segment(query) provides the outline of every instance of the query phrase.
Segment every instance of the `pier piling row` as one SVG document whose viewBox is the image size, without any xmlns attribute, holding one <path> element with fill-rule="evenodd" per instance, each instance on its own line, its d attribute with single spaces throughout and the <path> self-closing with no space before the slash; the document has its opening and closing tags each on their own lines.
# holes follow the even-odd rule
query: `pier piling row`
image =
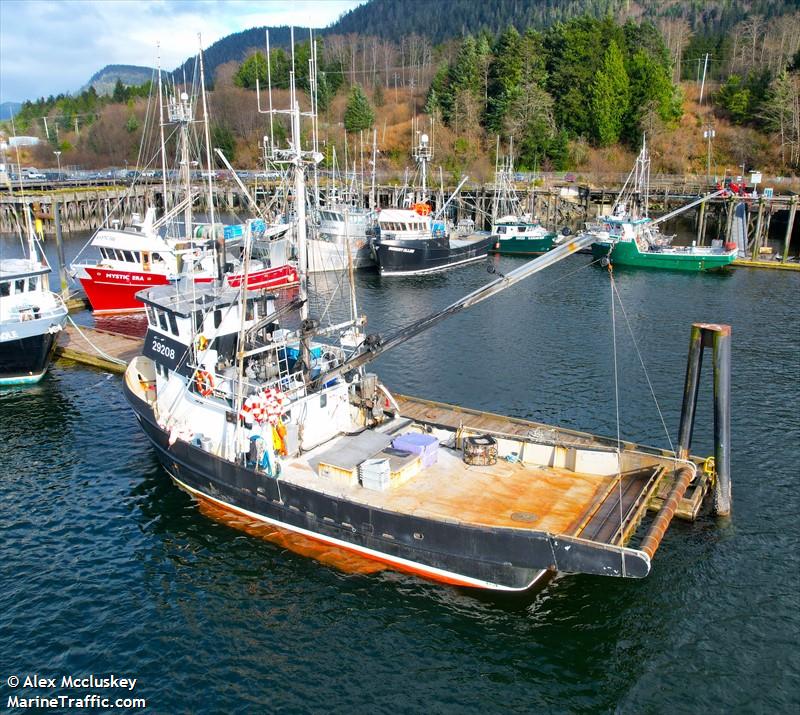
<svg viewBox="0 0 800 715">
<path fill-rule="evenodd" d="M 143 216 L 148 206 L 164 207 L 163 186 L 159 183 L 68 186 L 44 183 L 24 190 L 0 191 L 0 232 L 8 233 L 16 231 L 16 216 L 20 216 L 23 203 L 32 204 L 45 236 L 56 233 L 54 205 L 60 204 L 62 226 L 67 232 L 94 230 L 112 218 L 127 223 L 135 212 Z M 798 200 L 796 194 L 756 198 L 739 196 L 717 197 L 693 209 L 695 220 L 694 228 L 697 244 L 704 245 L 714 238 L 731 242 L 735 228 L 732 218 L 737 206 L 744 205 L 744 229 L 747 253 L 757 260 L 764 249 L 772 218 L 779 214 L 786 219 L 781 259 L 785 262 L 789 256 Z M 539 218 L 547 228 L 558 231 L 564 228 L 575 230 L 582 228 L 584 222 L 595 219 L 609 212 L 617 195 L 615 188 L 550 182 L 541 186 L 536 183 L 518 182 L 517 189 L 526 211 Z M 452 205 L 456 219 L 472 218 L 478 228 L 489 228 L 495 188 L 489 184 L 468 186 L 461 192 L 464 202 Z M 707 186 L 673 185 L 651 193 L 650 208 L 659 212 L 695 199 L 713 189 Z M 214 202 L 218 209 L 234 211 L 248 204 L 242 188 L 231 182 L 221 182 L 214 187 Z M 249 183 L 246 188 L 263 210 L 277 197 L 276 205 L 283 205 L 287 199 L 276 182 Z M 403 190 L 397 185 L 382 185 L 375 188 L 375 205 L 380 208 L 398 205 Z M 199 191 L 195 206 L 199 210 L 206 209 L 207 195 L 204 187 Z M 178 200 L 177 189 L 169 189 L 166 203 L 171 205 Z M 323 184 L 321 191 L 324 200 L 326 188 Z M 369 192 L 363 198 L 368 203 Z"/>
</svg>

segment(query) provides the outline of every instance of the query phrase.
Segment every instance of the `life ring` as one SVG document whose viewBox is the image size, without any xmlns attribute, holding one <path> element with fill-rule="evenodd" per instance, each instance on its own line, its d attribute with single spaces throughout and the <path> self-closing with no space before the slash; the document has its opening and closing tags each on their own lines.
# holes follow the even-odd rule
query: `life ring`
<svg viewBox="0 0 800 715">
<path fill-rule="evenodd" d="M 214 384 L 212 375 L 208 371 L 200 370 L 195 374 L 195 385 L 199 394 L 204 397 L 209 397 L 213 392 Z"/>
<path fill-rule="evenodd" d="M 208 347 L 209 342 L 207 338 L 201 333 L 197 338 L 197 349 L 202 352 L 206 350 Z"/>
<path fill-rule="evenodd" d="M 431 212 L 431 208 L 429 204 L 423 203 L 416 203 L 411 207 L 415 212 L 422 216 L 428 216 Z"/>
</svg>

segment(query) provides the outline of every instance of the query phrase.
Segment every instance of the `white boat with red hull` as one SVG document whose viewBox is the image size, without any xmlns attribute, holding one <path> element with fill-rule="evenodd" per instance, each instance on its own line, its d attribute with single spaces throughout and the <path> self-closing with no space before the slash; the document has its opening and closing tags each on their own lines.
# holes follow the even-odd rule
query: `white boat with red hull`
<svg viewBox="0 0 800 715">
<path fill-rule="evenodd" d="M 93 310 L 99 314 L 125 313 L 145 310 L 143 304 L 136 299 L 136 293 L 144 288 L 169 284 L 184 278 L 199 283 L 207 283 L 222 275 L 233 286 L 238 286 L 244 277 L 240 255 L 243 224 L 225 225 L 216 221 L 212 186 L 216 173 L 212 169 L 201 53 L 199 67 L 200 82 L 196 82 L 191 94 L 173 89 L 166 98 L 167 118 L 161 117 L 162 193 L 165 201 L 173 194 L 183 197 L 157 220 L 155 207 L 148 208 L 143 219 L 135 213 L 129 226 L 122 227 L 117 219 L 99 229 L 87 244 L 96 250 L 100 258 L 81 258 L 82 250 L 71 265 L 71 275 L 82 287 Z M 258 235 L 261 255 L 252 257 L 247 287 L 273 289 L 296 285 L 299 279 L 292 260 L 290 225 L 267 226 L 262 219 L 252 228 Z M 193 205 L 198 197 L 197 188 L 193 186 L 190 166 L 202 164 L 204 158 L 206 167 L 207 195 L 210 218 L 208 222 L 198 222 L 193 215 Z M 164 124 L 177 127 L 177 151 L 174 170 L 167 171 L 167 151 L 163 133 Z M 195 132 L 195 111 L 198 100 L 202 100 L 204 139 Z M 166 178 L 171 175 L 178 178 L 178 186 L 168 189 Z M 200 153 L 194 156 L 190 147 L 206 145 L 205 157 Z M 158 93 L 161 106 L 162 85 L 159 71 Z"/>
</svg>

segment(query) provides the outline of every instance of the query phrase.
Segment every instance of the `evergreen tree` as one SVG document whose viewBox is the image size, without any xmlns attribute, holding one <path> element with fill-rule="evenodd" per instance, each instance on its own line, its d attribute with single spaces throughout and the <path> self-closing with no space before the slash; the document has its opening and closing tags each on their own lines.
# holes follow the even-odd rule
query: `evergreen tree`
<svg viewBox="0 0 800 715">
<path fill-rule="evenodd" d="M 120 78 L 117 78 L 112 95 L 112 100 L 116 103 L 121 103 L 126 101 L 126 94 L 125 87 L 122 82 Z"/>
<path fill-rule="evenodd" d="M 360 85 L 354 84 L 351 90 L 344 116 L 344 123 L 345 129 L 348 133 L 352 133 L 371 128 L 375 119 L 375 114 L 367 98 Z"/>
<path fill-rule="evenodd" d="M 515 98 L 522 75 L 522 44 L 520 35 L 512 25 L 499 37 L 494 50 L 494 58 L 489 69 L 488 103 L 486 113 L 486 125 L 488 130 L 492 132 L 498 132 L 502 130 L 503 122 L 508 108 Z"/>
<path fill-rule="evenodd" d="M 319 73 L 317 80 L 317 108 L 319 112 L 326 112 L 335 93 L 335 91 L 331 86 L 326 72 L 323 71 Z"/>
<path fill-rule="evenodd" d="M 449 87 L 449 68 L 447 64 L 440 66 L 433 78 L 426 99 L 425 112 L 432 115 L 435 111 L 440 110 L 445 121 L 449 121 L 449 118 L 452 106 L 452 93 Z"/>
<path fill-rule="evenodd" d="M 594 139 L 602 146 L 607 146 L 619 140 L 622 131 L 624 119 L 628 110 L 630 92 L 628 76 L 625 69 L 622 55 L 616 42 L 612 40 L 607 49 L 600 68 L 596 73 L 590 94 L 590 105 Z"/>
<path fill-rule="evenodd" d="M 462 42 L 458 54 L 449 74 L 450 83 L 453 94 L 461 90 L 467 90 L 476 96 L 480 96 L 480 76 L 476 41 L 471 35 L 467 35 Z"/>
<path fill-rule="evenodd" d="M 483 112 L 485 113 L 488 100 L 489 68 L 493 58 L 491 49 L 490 36 L 485 32 L 481 33 L 476 43 L 476 56 L 480 85 L 480 96 L 483 107 Z"/>
<path fill-rule="evenodd" d="M 234 76 L 234 82 L 237 86 L 253 90 L 256 86 L 256 80 L 261 84 L 265 83 L 267 79 L 267 65 L 265 55 L 260 52 L 252 52 L 240 66 Z"/>
<path fill-rule="evenodd" d="M 646 108 L 653 108 L 661 122 L 670 122 L 680 117 L 682 112 L 680 99 L 673 86 L 667 69 L 644 51 L 640 50 L 633 55 L 628 64 L 630 94 L 629 107 L 625 122 L 624 134 L 631 143 L 638 144 L 640 137 L 640 123 Z"/>
<path fill-rule="evenodd" d="M 547 59 L 547 89 L 555 101 L 555 118 L 558 125 L 564 128 L 573 136 L 585 136 L 592 133 L 593 123 L 588 100 L 594 77 L 608 43 L 621 35 L 620 28 L 610 27 L 589 16 L 580 16 L 564 24 L 558 23 L 545 34 L 544 43 Z"/>
</svg>

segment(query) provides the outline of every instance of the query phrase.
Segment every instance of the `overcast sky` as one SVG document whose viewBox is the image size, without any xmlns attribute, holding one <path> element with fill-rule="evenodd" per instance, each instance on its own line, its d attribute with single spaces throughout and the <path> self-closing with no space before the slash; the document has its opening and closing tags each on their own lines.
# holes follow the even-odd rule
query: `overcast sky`
<svg viewBox="0 0 800 715">
<path fill-rule="evenodd" d="M 226 35 L 251 27 L 265 25 L 290 25 L 324 27 L 336 20 L 340 14 L 360 4 L 365 0 L 0 0 L 0 102 L 25 100 L 79 90 L 95 72 L 108 64 L 127 64 L 152 67 L 156 65 L 156 44 L 161 41 L 161 67 L 172 70 L 198 51 L 197 33 L 201 33 L 205 48 Z"/>
</svg>

